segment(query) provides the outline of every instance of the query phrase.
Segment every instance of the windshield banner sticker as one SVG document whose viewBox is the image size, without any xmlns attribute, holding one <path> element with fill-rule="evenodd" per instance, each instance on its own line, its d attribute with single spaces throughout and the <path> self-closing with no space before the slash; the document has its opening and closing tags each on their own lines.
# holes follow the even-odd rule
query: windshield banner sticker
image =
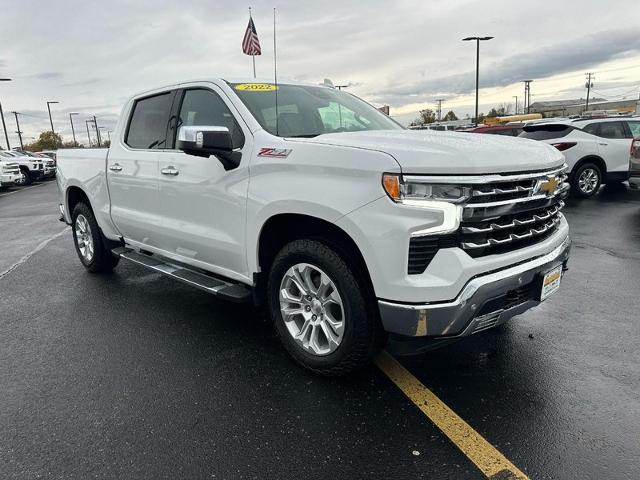
<svg viewBox="0 0 640 480">
<path fill-rule="evenodd" d="M 260 83 L 247 83 L 243 84 L 239 84 L 234 87 L 236 90 L 245 91 L 252 91 L 259 92 L 274 91 L 278 89 L 277 85 L 272 84 Z"/>
<path fill-rule="evenodd" d="M 286 158 L 291 153 L 292 149 L 279 149 L 268 147 L 264 147 L 259 149 L 258 156 L 269 157 Z"/>
</svg>

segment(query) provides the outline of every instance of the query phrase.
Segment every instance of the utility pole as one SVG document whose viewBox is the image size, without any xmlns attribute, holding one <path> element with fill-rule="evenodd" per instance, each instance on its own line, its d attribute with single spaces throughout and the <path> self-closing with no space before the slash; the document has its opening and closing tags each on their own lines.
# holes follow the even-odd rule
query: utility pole
<svg viewBox="0 0 640 480">
<path fill-rule="evenodd" d="M 98 145 L 98 147 L 101 147 L 101 138 L 98 125 L 97 122 L 96 116 L 94 114 L 93 119 L 94 125 L 95 127 Z"/>
<path fill-rule="evenodd" d="M 87 131 L 88 141 L 88 146 L 90 149 L 91 145 L 91 139 L 89 129 L 89 120 L 85 120 L 86 127 Z"/>
<path fill-rule="evenodd" d="M 11 149 L 9 141 L 8 134 L 6 127 L 4 116 L 1 104 L 0 102 L 0 116 L 1 118 L 4 131 L 7 148 L 9 150 Z M 8 78 L 0 78 L 0 82 L 5 82 L 12 81 L 12 79 Z"/>
<path fill-rule="evenodd" d="M 534 80 L 524 80 L 523 83 L 525 84 L 524 97 L 524 101 L 523 114 L 525 110 L 526 107 L 526 114 L 530 113 L 530 104 L 531 90 L 530 83 Z"/>
<path fill-rule="evenodd" d="M 517 95 L 512 97 L 515 98 L 515 110 L 514 114 L 517 115 L 518 113 L 518 97 Z"/>
<path fill-rule="evenodd" d="M 437 120 L 441 122 L 442 101 L 443 103 L 444 99 L 437 99 L 436 101 L 438 105 L 437 110 Z"/>
<path fill-rule="evenodd" d="M 479 49 L 480 41 L 486 41 L 495 38 L 490 36 L 480 37 L 474 36 L 476 37 L 467 37 L 461 40 L 464 41 L 476 41 L 476 80 L 475 111 L 475 115 L 474 122 L 477 127 L 478 124 L 478 108 L 479 86 Z"/>
<path fill-rule="evenodd" d="M 595 78 L 594 74 L 590 72 L 589 72 L 585 74 L 587 78 L 587 80 L 585 84 L 587 91 L 586 99 L 585 112 L 588 111 L 589 106 L 589 102 L 590 90 L 593 86 L 592 80 L 596 79 Z"/>
<path fill-rule="evenodd" d="M 72 133 L 74 145 L 74 148 L 77 144 L 75 133 L 74 126 L 72 118 L 72 115 L 77 115 L 79 114 L 75 112 L 71 112 L 70 114 L 69 112 L 69 116 L 72 132 Z"/>
<path fill-rule="evenodd" d="M 14 111 L 12 112 L 15 116 L 15 118 L 17 127 L 17 131 L 16 133 L 18 134 L 20 145 L 20 149 L 23 150 L 22 131 L 21 133 L 18 116 L 19 112 Z"/>
</svg>

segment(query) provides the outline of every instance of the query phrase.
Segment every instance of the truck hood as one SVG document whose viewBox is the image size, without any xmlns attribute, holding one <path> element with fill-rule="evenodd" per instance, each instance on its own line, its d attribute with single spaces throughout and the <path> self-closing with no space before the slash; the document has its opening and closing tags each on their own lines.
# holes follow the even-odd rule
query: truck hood
<svg viewBox="0 0 640 480">
<path fill-rule="evenodd" d="M 405 174 L 478 174 L 531 171 L 555 167 L 564 164 L 564 156 L 555 148 L 542 142 L 519 138 L 485 134 L 453 132 L 396 130 L 368 131 L 325 134 L 312 138 L 294 140 L 327 145 L 334 145 L 386 152 L 396 160 Z"/>
</svg>

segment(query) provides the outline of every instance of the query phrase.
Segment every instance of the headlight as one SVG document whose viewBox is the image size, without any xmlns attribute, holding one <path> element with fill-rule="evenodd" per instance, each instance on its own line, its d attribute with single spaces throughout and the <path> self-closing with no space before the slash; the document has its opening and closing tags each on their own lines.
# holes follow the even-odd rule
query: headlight
<svg viewBox="0 0 640 480">
<path fill-rule="evenodd" d="M 463 202 L 469 198 L 471 193 L 471 187 L 452 184 L 442 184 L 428 183 L 417 181 L 406 181 L 396 174 L 384 174 L 382 183 L 386 192 L 392 200 L 399 203 L 419 205 L 419 202 L 434 201 L 453 203 L 459 203 Z"/>
</svg>

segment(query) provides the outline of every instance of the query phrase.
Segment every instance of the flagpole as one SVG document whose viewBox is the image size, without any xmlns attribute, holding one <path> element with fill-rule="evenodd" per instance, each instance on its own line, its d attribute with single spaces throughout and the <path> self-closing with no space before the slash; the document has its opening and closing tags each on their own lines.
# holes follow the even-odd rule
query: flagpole
<svg viewBox="0 0 640 480">
<path fill-rule="evenodd" d="M 252 54 L 253 73 L 254 80 L 256 78 L 256 74 L 255 59 L 255 55 Z M 249 8 L 248 6 L 250 16 L 250 20 L 252 20 L 251 9 L 250 5 Z"/>
<path fill-rule="evenodd" d="M 273 33 L 274 55 L 274 82 L 275 90 L 274 94 L 275 98 L 275 105 L 276 127 L 276 137 L 278 134 L 278 95 L 277 72 L 277 62 L 276 39 L 276 9 L 274 6 L 273 11 Z"/>
</svg>

